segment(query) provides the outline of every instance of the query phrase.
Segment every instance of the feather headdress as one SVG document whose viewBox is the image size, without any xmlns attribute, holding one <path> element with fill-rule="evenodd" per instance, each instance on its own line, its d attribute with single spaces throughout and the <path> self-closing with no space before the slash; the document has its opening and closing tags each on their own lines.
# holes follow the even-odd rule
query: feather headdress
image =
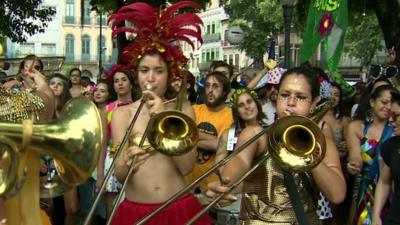
<svg viewBox="0 0 400 225">
<path fill-rule="evenodd" d="M 201 6 L 193 1 L 185 0 L 176 3 L 165 9 L 158 9 L 146 3 L 141 2 L 137 2 L 123 7 L 109 18 L 109 21 L 113 30 L 112 35 L 116 35 L 120 33 L 131 33 L 135 39 L 123 49 L 123 61 L 136 69 L 139 61 L 146 52 L 158 52 L 168 64 L 170 72 L 173 76 L 177 76 L 182 69 L 186 64 L 188 60 L 183 54 L 178 42 L 181 41 L 188 43 L 194 50 L 194 46 L 191 38 L 197 39 L 202 44 L 201 31 L 202 20 L 195 14 L 190 12 L 185 12 L 181 13 L 180 10 L 184 8 L 192 8 L 199 10 Z M 133 25 L 121 27 L 119 25 L 125 21 Z"/>
</svg>

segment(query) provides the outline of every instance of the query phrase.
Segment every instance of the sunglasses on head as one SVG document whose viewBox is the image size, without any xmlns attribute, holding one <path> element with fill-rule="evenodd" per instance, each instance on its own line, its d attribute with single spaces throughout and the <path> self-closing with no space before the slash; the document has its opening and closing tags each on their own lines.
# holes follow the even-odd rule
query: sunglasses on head
<svg viewBox="0 0 400 225">
<path fill-rule="evenodd" d="M 389 78 L 394 76 L 399 73 L 399 69 L 398 67 L 394 65 L 390 65 L 386 67 L 381 65 L 371 65 L 368 72 L 369 76 L 375 79 L 380 78 Z"/>
</svg>

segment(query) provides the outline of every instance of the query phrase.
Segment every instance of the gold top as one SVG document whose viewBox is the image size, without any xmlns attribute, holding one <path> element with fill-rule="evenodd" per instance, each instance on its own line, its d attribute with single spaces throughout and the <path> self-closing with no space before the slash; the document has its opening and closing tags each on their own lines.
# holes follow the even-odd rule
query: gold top
<svg viewBox="0 0 400 225">
<path fill-rule="evenodd" d="M 16 122 L 20 122 L 25 119 L 31 119 L 31 116 L 34 115 L 37 117 L 39 112 L 44 109 L 44 103 L 42 99 L 38 96 L 34 94 L 34 90 L 30 89 L 22 90 L 18 88 L 6 89 L 0 86 L 0 121 Z"/>
<path fill-rule="evenodd" d="M 284 184 L 284 177 L 278 164 L 270 156 L 263 165 L 257 169 L 244 181 L 243 190 L 243 194 L 240 219 L 242 225 L 291 225 L 298 224 L 294 210 L 290 201 L 289 195 Z M 298 174 L 294 173 L 293 176 L 302 201 L 305 213 L 311 225 L 320 224 L 316 212 L 316 208 L 311 198 L 309 193 L 307 193 Z M 259 156 L 255 160 L 257 163 Z M 309 178 L 311 177 L 307 174 Z"/>
</svg>

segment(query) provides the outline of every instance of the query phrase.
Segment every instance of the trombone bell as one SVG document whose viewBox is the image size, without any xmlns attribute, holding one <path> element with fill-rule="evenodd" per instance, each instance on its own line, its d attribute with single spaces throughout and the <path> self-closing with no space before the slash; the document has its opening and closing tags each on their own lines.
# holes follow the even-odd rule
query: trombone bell
<svg viewBox="0 0 400 225">
<path fill-rule="evenodd" d="M 190 151 L 197 144 L 198 140 L 198 131 L 197 127 L 195 123 L 190 117 L 183 113 L 179 111 L 175 110 L 169 110 L 154 115 L 149 122 L 148 129 L 148 136 L 149 142 L 152 146 L 163 154 L 176 156 L 181 155 Z"/>
<path fill-rule="evenodd" d="M 295 172 L 302 172 L 307 171 L 318 165 L 325 155 L 326 141 L 324 135 L 318 125 L 308 118 L 300 116 L 289 116 L 280 119 L 278 122 L 274 123 L 270 130 L 268 138 L 268 148 L 273 158 L 278 161 L 281 167 Z"/>
</svg>

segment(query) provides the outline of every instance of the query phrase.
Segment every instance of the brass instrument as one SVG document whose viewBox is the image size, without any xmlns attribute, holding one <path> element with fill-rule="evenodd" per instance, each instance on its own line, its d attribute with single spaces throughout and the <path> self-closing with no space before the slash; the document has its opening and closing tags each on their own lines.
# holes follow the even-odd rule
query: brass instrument
<svg viewBox="0 0 400 225">
<path fill-rule="evenodd" d="M 182 86 L 177 98 L 177 110 L 167 110 L 156 114 L 151 117 L 138 146 L 141 148 L 147 138 L 150 144 L 155 150 L 167 155 L 174 156 L 185 154 L 194 148 L 198 141 L 198 132 L 196 124 L 190 117 L 180 111 L 182 108 L 183 100 L 185 96 L 186 79 L 184 77 Z M 115 167 L 115 161 L 119 156 L 131 132 L 141 110 L 147 99 L 143 98 L 115 154 L 114 160 L 111 165 L 106 175 L 103 183 L 89 212 L 85 220 L 84 225 L 88 225 L 93 214 L 97 206 L 102 193 L 105 189 L 105 185 Z M 132 161 L 126 178 L 122 185 L 121 190 L 114 202 L 120 202 L 129 179 L 135 167 L 138 158 L 136 155 Z M 117 203 L 113 208 L 106 225 L 110 225 L 117 208 Z M 146 90 L 151 90 L 151 86 L 146 85 Z"/>
<path fill-rule="evenodd" d="M 156 215 L 175 201 L 187 193 L 210 174 L 217 171 L 221 167 L 255 141 L 266 133 L 268 134 L 268 149 L 260 160 L 247 172 L 234 183 L 230 186 L 231 190 L 235 188 L 255 170 L 267 160 L 271 156 L 284 168 L 297 172 L 310 170 L 321 162 L 325 156 L 326 144 L 325 137 L 321 130 L 317 124 L 331 107 L 333 100 L 332 98 L 321 105 L 311 117 L 314 121 L 306 117 L 298 116 L 289 116 L 279 119 L 272 125 L 264 129 L 237 148 L 232 153 L 222 160 L 218 162 L 197 179 L 166 201 L 158 208 L 140 220 L 136 225 L 143 225 L 150 219 Z M 206 207 L 192 218 L 187 224 L 192 224 L 203 215 L 220 200 L 224 197 L 225 194 L 220 194 Z"/>
<path fill-rule="evenodd" d="M 87 180 L 96 166 L 102 147 L 102 140 L 103 136 L 100 116 L 97 108 L 92 101 L 83 97 L 79 97 L 71 100 L 66 103 L 61 113 L 59 118 L 48 123 L 42 124 L 23 123 L 23 125 L 14 123 L 0 123 L 0 142 L 1 146 L 4 151 L 2 159 L 2 175 L 6 175 L 2 181 L 0 187 L 0 195 L 5 196 L 9 191 L 22 185 L 17 182 L 17 168 L 26 165 L 19 165 L 19 158 L 23 156 L 27 151 L 34 151 L 40 154 L 45 154 L 54 158 L 57 162 L 57 169 L 60 179 L 65 183 L 69 185 L 77 185 Z M 28 147 L 23 150 L 22 147 Z"/>
</svg>

